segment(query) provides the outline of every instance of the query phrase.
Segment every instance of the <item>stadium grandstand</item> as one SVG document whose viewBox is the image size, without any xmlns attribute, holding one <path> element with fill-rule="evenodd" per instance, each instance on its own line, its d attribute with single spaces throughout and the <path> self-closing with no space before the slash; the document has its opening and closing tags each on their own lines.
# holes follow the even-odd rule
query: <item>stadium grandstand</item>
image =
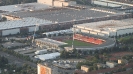
<svg viewBox="0 0 133 74">
<path fill-rule="evenodd" d="M 87 23 L 76 25 L 74 25 L 74 30 L 75 28 L 77 32 L 81 33 L 85 33 L 97 35 L 107 37 L 121 36 L 122 35 L 129 34 L 133 33 L 133 26 L 132 22 L 133 24 L 133 19 L 132 18 L 130 19 L 116 20 L 111 20 L 96 22 L 91 23 Z"/>
<path fill-rule="evenodd" d="M 92 37 L 84 36 L 80 34 L 74 34 L 74 39 L 79 40 L 86 42 L 87 42 L 99 45 L 103 43 L 104 41 L 105 43 L 105 40 Z"/>
<path fill-rule="evenodd" d="M 60 51 L 61 50 L 59 46 L 66 45 L 67 43 L 55 40 L 47 38 L 42 38 L 38 39 L 35 39 L 35 41 L 36 45 L 42 48 L 55 49 L 56 49 Z"/>
</svg>

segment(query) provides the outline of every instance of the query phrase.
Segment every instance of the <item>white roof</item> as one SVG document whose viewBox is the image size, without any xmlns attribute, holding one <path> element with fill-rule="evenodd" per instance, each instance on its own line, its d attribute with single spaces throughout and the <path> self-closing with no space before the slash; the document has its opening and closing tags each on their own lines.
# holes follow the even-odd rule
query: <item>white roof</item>
<svg viewBox="0 0 133 74">
<path fill-rule="evenodd" d="M 107 2 L 98 1 L 94 1 L 94 4 L 105 6 L 107 6 Z M 108 6 L 111 7 L 120 7 L 121 5 L 116 4 L 112 3 L 108 3 Z"/>
<path fill-rule="evenodd" d="M 67 32 L 72 33 L 72 29 L 65 29 L 67 30 L 62 30 L 49 32 L 42 33 L 47 35 L 51 34 L 64 33 L 69 33 Z"/>
<path fill-rule="evenodd" d="M 75 27 L 82 28 L 85 29 L 83 28 L 90 30 L 95 30 L 108 31 L 117 30 L 129 28 L 133 28 L 133 24 L 131 23 L 133 23 L 133 19 L 124 19 L 122 20 L 113 20 L 101 21 L 97 22 L 87 23 L 76 25 L 73 26 Z"/>
<path fill-rule="evenodd" d="M 10 21 L 0 22 L 0 30 L 6 29 L 17 28 L 22 27 L 33 26 L 38 25 L 42 25 L 47 24 L 45 25 L 50 24 L 53 22 L 46 20 L 40 19 L 32 17 L 26 17 L 28 18 L 24 18 L 20 20 L 14 20 Z"/>
<path fill-rule="evenodd" d="M 67 43 L 55 40 L 47 38 L 41 38 L 39 39 L 35 39 L 35 41 L 38 41 L 48 43 L 52 45 L 57 45 L 58 46 L 62 45 L 66 45 Z"/>
<path fill-rule="evenodd" d="M 35 10 L 45 9 L 49 8 L 49 6 L 44 4 L 34 3 L 25 3 L 27 4 L 22 4 L 10 5 L 4 6 L 0 6 L 0 10 L 9 12 L 13 12 L 22 11 Z"/>
<path fill-rule="evenodd" d="M 133 6 L 132 4 L 125 3 L 119 2 L 108 0 L 101 0 L 99 1 L 104 1 L 110 3 L 116 4 L 129 6 Z"/>
<path fill-rule="evenodd" d="M 46 54 L 42 55 L 37 55 L 38 58 L 43 61 L 50 59 L 54 59 L 59 56 L 60 56 L 60 53 L 59 52 L 55 52 L 55 53 Z"/>
</svg>

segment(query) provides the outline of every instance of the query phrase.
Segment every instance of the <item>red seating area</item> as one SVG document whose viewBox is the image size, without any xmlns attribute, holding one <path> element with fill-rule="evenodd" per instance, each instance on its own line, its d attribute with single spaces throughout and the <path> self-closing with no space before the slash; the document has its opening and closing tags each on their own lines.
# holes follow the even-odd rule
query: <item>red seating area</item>
<svg viewBox="0 0 133 74">
<path fill-rule="evenodd" d="M 103 43 L 104 42 L 106 42 L 104 40 L 96 38 L 85 36 L 79 34 L 75 34 L 74 37 L 74 39 L 82 41 L 91 43 L 99 45 Z"/>
</svg>

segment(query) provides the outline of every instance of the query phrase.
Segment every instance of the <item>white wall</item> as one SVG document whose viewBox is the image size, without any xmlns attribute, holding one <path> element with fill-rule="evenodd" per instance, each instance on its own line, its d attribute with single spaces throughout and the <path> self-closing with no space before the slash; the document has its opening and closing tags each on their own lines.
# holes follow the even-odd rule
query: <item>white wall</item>
<svg viewBox="0 0 133 74">
<path fill-rule="evenodd" d="M 61 7 L 63 6 L 76 5 L 76 2 L 74 1 L 70 1 L 66 2 L 66 0 L 61 0 L 59 1 L 54 1 L 54 6 Z M 37 0 L 38 3 L 46 4 L 47 5 L 51 5 L 52 7 L 53 0 Z"/>
<path fill-rule="evenodd" d="M 37 68 L 37 72 L 39 73 L 36 74 L 40 74 L 40 66 L 38 64 Z"/>
<path fill-rule="evenodd" d="M 132 33 L 133 33 L 133 28 L 131 28 L 129 29 L 118 30 L 117 32 L 117 36 L 120 35 L 126 34 L 127 32 L 127 34 Z"/>
<path fill-rule="evenodd" d="M 19 32 L 20 34 L 20 29 L 13 29 L 9 30 L 3 30 L 2 32 L 2 36 L 5 36 L 11 34 L 17 34 Z"/>
<path fill-rule="evenodd" d="M 35 31 L 35 27 L 37 32 L 39 29 L 38 25 L 37 27 L 35 26 L 33 27 L 29 27 L 29 32 L 34 32 Z"/>
<path fill-rule="evenodd" d="M 85 33 L 89 33 L 89 31 L 81 29 L 81 32 Z"/>
<path fill-rule="evenodd" d="M 47 4 L 48 5 L 52 5 L 52 1 L 54 0 L 37 0 L 38 3 Z"/>
<path fill-rule="evenodd" d="M 90 34 L 98 35 L 97 34 L 97 32 L 91 31 L 90 30 Z"/>
</svg>

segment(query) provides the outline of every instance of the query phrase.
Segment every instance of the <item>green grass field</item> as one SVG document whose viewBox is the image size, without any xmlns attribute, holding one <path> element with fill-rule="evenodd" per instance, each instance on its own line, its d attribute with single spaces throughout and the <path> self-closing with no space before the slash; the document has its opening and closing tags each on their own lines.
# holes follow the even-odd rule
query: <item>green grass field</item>
<svg viewBox="0 0 133 74">
<path fill-rule="evenodd" d="M 76 40 L 74 40 L 73 44 L 75 46 L 91 46 L 94 45 L 89 43 Z M 68 46 L 72 46 L 72 42 L 73 40 L 66 40 L 64 42 L 68 43 L 67 47 Z"/>
</svg>

